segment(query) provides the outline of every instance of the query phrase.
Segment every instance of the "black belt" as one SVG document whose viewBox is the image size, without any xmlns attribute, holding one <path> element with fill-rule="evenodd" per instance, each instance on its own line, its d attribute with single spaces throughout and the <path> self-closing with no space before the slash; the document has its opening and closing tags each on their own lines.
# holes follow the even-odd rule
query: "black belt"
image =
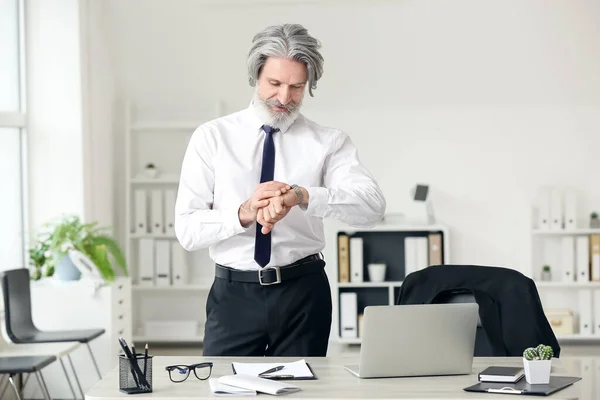
<svg viewBox="0 0 600 400">
<path fill-rule="evenodd" d="M 240 270 L 217 264 L 215 273 L 216 277 L 232 281 L 252 283 L 258 283 L 262 285 L 271 285 L 276 284 L 310 274 L 316 273 L 323 269 L 325 264 L 318 254 L 313 254 L 287 266 L 277 267 L 267 267 L 257 270 Z"/>
</svg>

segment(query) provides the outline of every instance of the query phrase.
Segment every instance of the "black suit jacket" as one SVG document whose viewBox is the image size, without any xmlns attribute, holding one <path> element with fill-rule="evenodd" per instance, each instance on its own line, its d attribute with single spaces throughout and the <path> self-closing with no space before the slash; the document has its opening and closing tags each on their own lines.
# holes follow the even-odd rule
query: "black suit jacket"
<svg viewBox="0 0 600 400">
<path fill-rule="evenodd" d="M 479 314 L 482 327 L 494 352 L 494 356 L 521 356 L 526 348 L 544 344 L 552 347 L 556 358 L 560 356 L 560 347 L 543 310 L 535 284 L 532 280 L 516 270 L 498 267 L 463 265 L 444 265 L 429 267 L 408 275 L 403 282 L 397 300 L 397 304 L 430 304 L 440 302 L 440 298 L 451 292 L 460 291 L 469 292 L 473 294 L 479 306 Z"/>
</svg>

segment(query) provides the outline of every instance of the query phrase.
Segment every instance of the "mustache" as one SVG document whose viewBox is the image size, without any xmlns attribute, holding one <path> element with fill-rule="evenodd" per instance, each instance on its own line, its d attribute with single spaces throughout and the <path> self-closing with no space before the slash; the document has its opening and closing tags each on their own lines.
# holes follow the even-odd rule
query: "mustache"
<svg viewBox="0 0 600 400">
<path fill-rule="evenodd" d="M 265 104 L 272 107 L 279 107 L 283 108 L 288 112 L 292 112 L 298 109 L 300 106 L 299 104 L 291 103 L 285 104 L 285 105 L 276 99 L 267 99 L 262 102 Z"/>
</svg>

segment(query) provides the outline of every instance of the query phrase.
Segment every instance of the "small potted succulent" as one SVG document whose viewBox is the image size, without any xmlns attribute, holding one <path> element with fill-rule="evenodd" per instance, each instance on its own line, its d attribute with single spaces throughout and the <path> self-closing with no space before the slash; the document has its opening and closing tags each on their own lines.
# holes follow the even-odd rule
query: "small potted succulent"
<svg viewBox="0 0 600 400">
<path fill-rule="evenodd" d="M 599 214 L 596 212 L 592 212 L 590 216 L 590 228 L 600 228 L 600 221 Z"/>
<path fill-rule="evenodd" d="M 544 281 L 551 281 L 552 279 L 552 277 L 550 265 L 544 265 L 542 271 L 541 276 L 541 280 Z"/>
<path fill-rule="evenodd" d="M 541 344 L 534 348 L 532 347 L 526 349 L 523 353 L 523 359 L 526 381 L 530 384 L 548 384 L 550 380 L 551 364 L 552 363 L 553 351 L 552 347 Z"/>
<path fill-rule="evenodd" d="M 145 172 L 147 176 L 151 178 L 155 178 L 157 176 L 158 172 L 158 171 L 153 163 L 148 163 L 145 167 Z"/>
</svg>

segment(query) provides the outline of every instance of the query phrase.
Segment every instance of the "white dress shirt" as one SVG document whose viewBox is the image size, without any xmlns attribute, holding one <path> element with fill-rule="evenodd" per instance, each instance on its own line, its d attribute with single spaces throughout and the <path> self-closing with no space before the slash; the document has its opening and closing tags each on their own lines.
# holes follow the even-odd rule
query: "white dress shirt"
<svg viewBox="0 0 600 400">
<path fill-rule="evenodd" d="M 216 263 L 239 269 L 261 269 L 254 259 L 256 222 L 247 227 L 242 226 L 238 217 L 238 209 L 252 194 L 260 179 L 264 138 L 263 123 L 251 103 L 249 108 L 206 123 L 198 127 L 192 135 L 183 160 L 175 210 L 175 232 L 180 243 L 188 251 L 209 247 L 209 255 Z M 303 187 L 309 192 L 308 206 L 305 211 L 296 205 L 273 227 L 271 257 L 268 266 L 285 266 L 309 255 L 321 252 L 325 245 L 323 218 L 335 218 L 355 227 L 370 227 L 381 221 L 387 202 L 372 175 L 361 165 L 355 148 L 347 134 L 339 130 L 322 127 L 300 114 L 289 126 L 284 126 L 274 134 L 275 154 L 274 180 Z"/>
</svg>

